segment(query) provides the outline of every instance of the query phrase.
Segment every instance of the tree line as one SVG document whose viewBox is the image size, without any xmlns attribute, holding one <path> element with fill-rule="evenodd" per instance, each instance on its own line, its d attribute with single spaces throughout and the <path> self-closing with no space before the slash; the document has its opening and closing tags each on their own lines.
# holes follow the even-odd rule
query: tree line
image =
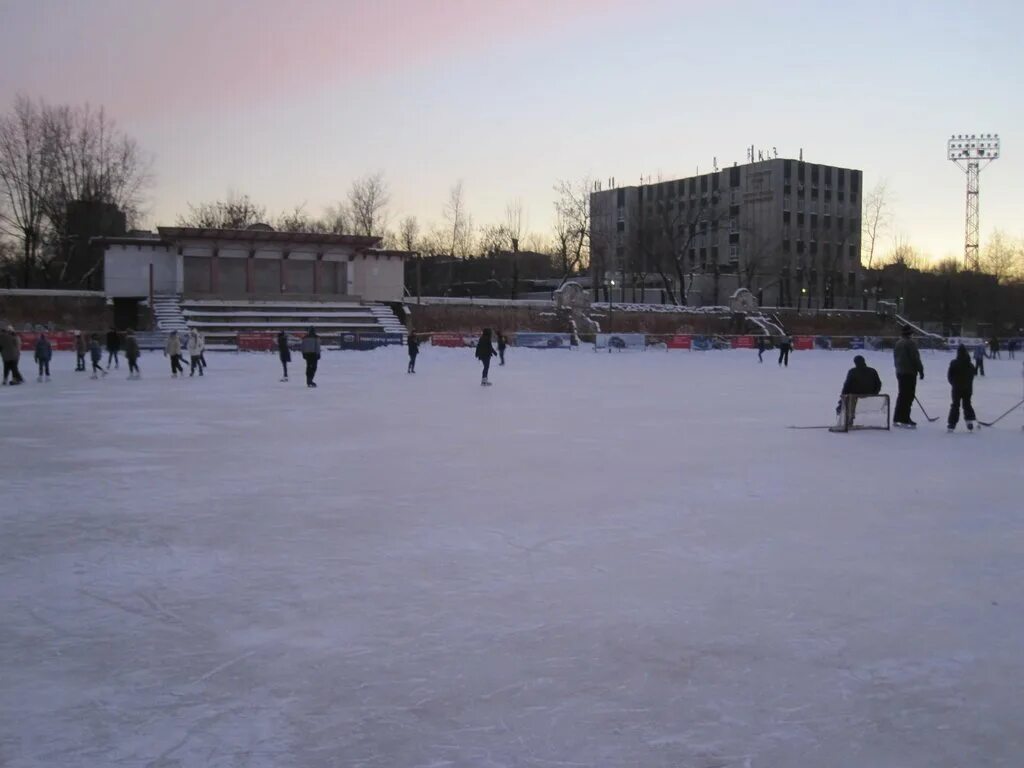
<svg viewBox="0 0 1024 768">
<path fill-rule="evenodd" d="M 61 284 L 69 241 L 68 204 L 74 201 L 109 204 L 123 212 L 132 224 L 143 214 L 142 205 L 151 180 L 151 163 L 134 140 L 121 131 L 101 107 L 52 105 L 19 95 L 9 113 L 0 116 L 0 253 L 1 268 L 22 287 Z"/>
</svg>

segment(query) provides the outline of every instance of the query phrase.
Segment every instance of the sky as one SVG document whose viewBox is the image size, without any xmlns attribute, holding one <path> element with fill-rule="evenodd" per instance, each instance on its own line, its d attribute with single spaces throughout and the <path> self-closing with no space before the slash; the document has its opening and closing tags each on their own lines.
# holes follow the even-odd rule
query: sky
<svg viewBox="0 0 1024 768">
<path fill-rule="evenodd" d="M 477 226 L 501 222 L 506 203 L 521 199 L 530 231 L 550 231 L 555 182 L 588 178 L 633 185 L 645 176 L 671 178 L 743 161 L 750 144 L 791 157 L 863 170 L 867 189 L 886 179 L 894 218 L 886 241 L 899 235 L 930 256 L 963 255 L 965 174 L 945 158 L 945 142 L 952 133 L 1000 133 L 1004 155 L 981 173 L 982 243 L 996 227 L 1015 237 L 1024 235 L 1024 102 L 1020 97 L 1024 50 L 1019 44 L 1024 4 L 997 0 L 981 7 L 966 2 L 694 2 L 690 0 L 513 0 L 294 0 L 0 0 L 0 110 L 8 111 L 18 93 L 56 103 L 101 105 L 153 160 L 144 226 L 172 224 L 192 204 L 244 192 L 274 213 L 302 205 L 311 215 L 344 198 L 353 178 L 382 171 L 391 190 L 390 220 L 416 214 L 422 223 L 440 222 L 450 186 L 462 180 L 467 206 Z"/>
</svg>

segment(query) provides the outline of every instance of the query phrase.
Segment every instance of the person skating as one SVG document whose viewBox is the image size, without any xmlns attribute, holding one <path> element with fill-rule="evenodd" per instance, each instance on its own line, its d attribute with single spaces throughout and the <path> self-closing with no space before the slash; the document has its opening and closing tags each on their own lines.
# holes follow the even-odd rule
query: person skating
<svg viewBox="0 0 1024 768">
<path fill-rule="evenodd" d="M 1009 359 L 1015 359 L 1015 353 L 1018 347 L 1019 340 L 1015 338 L 1013 338 L 1008 340 L 1006 345 Z"/>
<path fill-rule="evenodd" d="M 88 352 L 88 343 L 86 337 L 77 329 L 74 333 L 75 338 L 76 366 L 75 372 L 82 372 L 86 371 L 86 356 Z"/>
<path fill-rule="evenodd" d="M 111 368 L 111 362 L 113 362 L 115 368 L 119 368 L 119 354 L 121 346 L 120 336 L 116 329 L 112 328 L 106 333 L 106 347 L 108 354 L 107 370 Z"/>
<path fill-rule="evenodd" d="M 199 363 L 201 367 L 201 373 L 204 372 L 207 367 L 207 363 L 205 357 L 205 337 L 203 333 L 197 330 L 196 332 L 199 342 L 200 353 L 199 356 Z"/>
<path fill-rule="evenodd" d="M 948 418 L 947 427 L 948 431 L 954 431 L 959 420 L 961 405 L 964 418 L 968 431 L 973 430 L 976 417 L 971 400 L 976 369 L 972 364 L 970 356 L 965 346 L 960 344 L 955 358 L 951 362 L 948 370 L 947 379 L 951 387 L 951 396 L 952 400 Z"/>
<path fill-rule="evenodd" d="M 37 381 L 42 383 L 45 374 L 45 381 L 50 381 L 50 362 L 52 358 L 52 348 L 51 344 L 44 333 L 40 333 L 35 345 L 34 358 L 38 366 L 38 372 Z"/>
<path fill-rule="evenodd" d="M 189 334 L 187 345 L 187 349 L 190 359 L 190 377 L 194 376 L 197 368 L 201 377 L 204 375 L 201 359 L 204 347 L 203 339 L 196 329 L 192 329 Z"/>
<path fill-rule="evenodd" d="M 918 348 L 912 337 L 912 329 L 908 326 L 904 326 L 901 332 L 901 337 L 894 347 L 894 362 L 898 384 L 898 392 L 893 421 L 895 426 L 907 428 L 915 428 L 916 424 L 911 417 L 911 409 L 915 400 L 917 379 L 924 379 L 924 371 Z"/>
<path fill-rule="evenodd" d="M 984 345 L 982 342 L 974 346 L 973 353 L 977 375 L 981 376 L 985 376 L 984 362 L 986 355 Z"/>
<path fill-rule="evenodd" d="M 856 355 L 853 360 L 855 366 L 849 370 L 842 389 L 839 403 L 836 409 L 837 415 L 841 413 L 844 399 L 847 403 L 847 407 L 845 420 L 847 429 L 854 424 L 858 397 L 876 395 L 880 393 L 882 385 L 877 370 L 867 365 L 864 356 Z"/>
<path fill-rule="evenodd" d="M 492 337 L 490 328 L 485 328 L 477 344 L 475 355 L 477 359 L 481 361 L 483 366 L 481 384 L 483 386 L 491 386 L 488 377 L 491 358 L 497 354 L 492 344 Z"/>
<path fill-rule="evenodd" d="M 320 341 L 314 328 L 310 327 L 305 337 L 303 337 L 301 344 L 301 352 L 306 363 L 306 377 L 307 387 L 314 388 L 317 386 L 314 380 L 316 374 L 321 353 L 321 348 Z"/>
<path fill-rule="evenodd" d="M 500 366 L 505 366 L 505 353 L 507 346 L 507 337 L 502 333 L 498 331 L 497 338 L 497 346 Z"/>
<path fill-rule="evenodd" d="M 101 373 L 105 377 L 109 372 L 102 367 L 103 350 L 101 346 L 98 334 L 93 334 L 91 338 L 89 346 L 92 369 L 91 379 L 98 379 L 98 373 Z"/>
<path fill-rule="evenodd" d="M 280 330 L 277 336 L 277 345 L 279 357 L 283 371 L 282 382 L 288 382 L 288 365 L 291 361 L 291 355 L 289 345 L 288 337 L 284 330 Z"/>
<path fill-rule="evenodd" d="M 792 349 L 792 339 L 787 335 L 783 335 L 779 341 L 779 354 L 778 365 L 788 367 L 788 363 L 790 352 Z"/>
<path fill-rule="evenodd" d="M 766 345 L 764 336 L 758 334 L 756 341 L 756 346 L 758 354 L 758 359 L 759 363 L 763 363 L 763 355 L 766 350 Z"/>
<path fill-rule="evenodd" d="M 140 354 L 140 350 L 137 338 L 135 336 L 133 331 L 130 328 L 125 335 L 124 344 L 124 352 L 129 368 L 129 379 L 137 379 L 141 377 L 138 361 Z"/>
<path fill-rule="evenodd" d="M 990 350 L 990 359 L 1001 359 L 1000 350 L 1000 343 L 997 337 L 993 335 L 990 340 L 989 344 Z"/>
<path fill-rule="evenodd" d="M 415 370 L 416 359 L 419 353 L 420 342 L 419 341 L 414 333 L 409 333 L 407 343 L 409 359 L 407 373 L 414 374 Z"/>
<path fill-rule="evenodd" d="M 164 353 L 165 357 L 169 357 L 171 364 L 172 378 L 176 378 L 179 374 L 183 375 L 183 369 L 181 363 L 181 340 L 176 331 L 171 331 L 166 344 Z"/>
<path fill-rule="evenodd" d="M 3 385 L 7 385 L 10 376 L 10 385 L 21 385 L 24 380 L 19 370 L 20 350 L 20 338 L 15 331 L 14 327 L 9 325 L 0 336 L 0 354 L 3 364 Z"/>
</svg>

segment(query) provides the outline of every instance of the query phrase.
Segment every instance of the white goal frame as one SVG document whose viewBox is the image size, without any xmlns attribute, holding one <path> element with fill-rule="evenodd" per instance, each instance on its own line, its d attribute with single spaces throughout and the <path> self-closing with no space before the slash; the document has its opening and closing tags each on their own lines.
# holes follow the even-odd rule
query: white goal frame
<svg viewBox="0 0 1024 768">
<path fill-rule="evenodd" d="M 835 426 L 828 428 L 832 432 L 843 433 L 852 431 L 869 430 L 882 430 L 889 431 L 891 427 L 890 399 L 888 394 L 866 395 L 856 395 L 848 394 L 840 397 L 841 406 Z M 878 399 L 882 401 L 881 411 L 885 413 L 885 426 L 871 424 L 865 425 L 856 424 L 856 417 L 857 405 L 860 400 Z"/>
</svg>

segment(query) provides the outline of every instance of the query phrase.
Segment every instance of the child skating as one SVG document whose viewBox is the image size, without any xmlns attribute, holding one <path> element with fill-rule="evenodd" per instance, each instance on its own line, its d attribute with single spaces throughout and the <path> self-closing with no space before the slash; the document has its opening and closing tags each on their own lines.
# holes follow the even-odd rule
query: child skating
<svg viewBox="0 0 1024 768">
<path fill-rule="evenodd" d="M 480 360 L 483 366 L 481 384 L 483 386 L 491 386 L 488 376 L 491 359 L 497 354 L 492 344 L 492 336 L 490 328 L 484 328 L 477 345 L 475 355 L 478 360 Z"/>
</svg>

